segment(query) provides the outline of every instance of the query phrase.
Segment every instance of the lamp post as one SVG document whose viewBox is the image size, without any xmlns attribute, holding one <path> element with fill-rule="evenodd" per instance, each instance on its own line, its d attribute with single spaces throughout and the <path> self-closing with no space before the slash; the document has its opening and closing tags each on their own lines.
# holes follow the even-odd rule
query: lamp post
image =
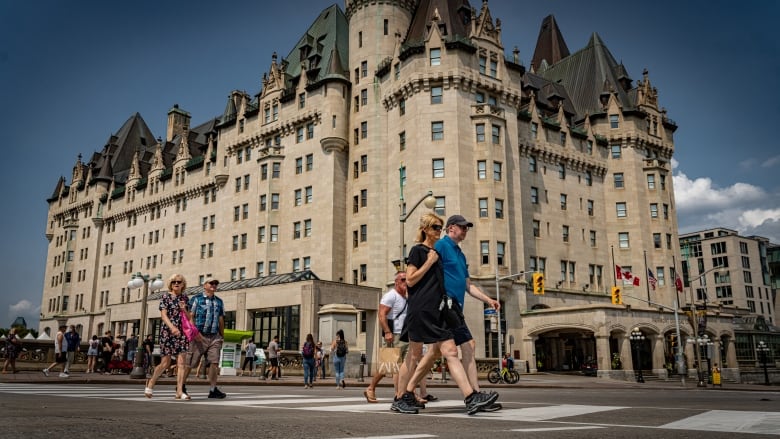
<svg viewBox="0 0 780 439">
<path fill-rule="evenodd" d="M 405 222 L 418 206 L 424 202 L 425 207 L 429 209 L 433 209 L 437 203 L 432 191 L 429 190 L 425 195 L 418 200 L 408 212 L 405 212 L 405 203 L 403 193 L 403 185 L 401 185 L 400 199 L 399 201 L 400 215 L 399 219 L 400 223 L 400 258 L 397 267 L 397 271 L 403 271 L 405 267 L 404 246 L 404 242 Z"/>
<path fill-rule="evenodd" d="M 693 339 L 688 339 L 688 342 L 692 343 L 699 338 L 698 329 L 698 323 L 696 318 L 695 301 L 693 286 L 694 281 L 702 279 L 707 274 L 713 271 L 722 269 L 724 267 L 718 266 L 705 271 L 689 282 L 689 288 L 691 304 L 691 324 L 693 332 Z M 701 368 L 701 354 L 698 345 L 695 350 L 696 363 L 698 383 L 696 387 L 706 387 L 706 382 L 703 380 Z M 706 317 L 706 302 L 704 312 Z"/>
<path fill-rule="evenodd" d="M 704 374 L 701 370 L 701 348 L 705 346 L 712 346 L 714 342 L 712 342 L 707 334 L 703 334 L 694 338 L 688 338 L 687 342 L 693 344 L 696 351 L 697 363 L 698 387 L 706 387 L 706 383 L 710 380 L 704 380 Z M 707 359 L 708 363 L 708 371 L 710 366 L 709 354 Z"/>
<path fill-rule="evenodd" d="M 768 354 L 770 350 L 769 346 L 763 341 L 759 341 L 756 350 L 759 355 L 763 368 L 765 381 L 764 385 L 770 385 L 767 367 L 767 360 Z"/>
<path fill-rule="evenodd" d="M 500 308 L 496 311 L 498 326 L 497 324 L 498 336 L 498 370 L 501 371 L 502 367 L 503 354 L 502 349 L 503 342 L 501 328 L 501 312 Z M 496 265 L 495 285 L 496 287 L 496 301 L 500 303 L 500 291 L 499 282 L 502 280 L 508 279 L 524 275 L 536 271 L 532 270 L 525 271 L 518 273 L 499 277 L 498 269 L 498 265 Z"/>
<path fill-rule="evenodd" d="M 142 275 L 140 272 L 133 275 L 132 279 L 128 283 L 128 289 L 135 289 L 143 287 L 142 296 L 142 304 L 139 329 L 139 341 L 135 358 L 134 366 L 129 378 L 136 379 L 142 379 L 146 378 L 146 372 L 143 366 L 144 357 L 143 352 L 143 341 L 145 336 L 147 323 L 147 306 L 148 294 L 150 289 L 155 290 L 162 288 L 164 283 L 160 274 L 153 278 L 149 275 Z"/>
<path fill-rule="evenodd" d="M 637 360 L 637 366 L 638 370 L 637 381 L 639 383 L 645 383 L 644 379 L 643 374 L 641 363 L 641 354 L 640 345 L 646 338 L 639 328 L 635 326 L 632 330 L 629 337 L 630 341 L 634 344 Z"/>
</svg>

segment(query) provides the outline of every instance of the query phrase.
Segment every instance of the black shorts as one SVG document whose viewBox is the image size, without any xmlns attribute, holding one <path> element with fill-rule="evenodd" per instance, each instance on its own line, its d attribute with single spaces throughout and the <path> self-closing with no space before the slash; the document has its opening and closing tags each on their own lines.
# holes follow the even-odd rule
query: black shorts
<svg viewBox="0 0 780 439">
<path fill-rule="evenodd" d="M 459 346 L 473 339 L 473 337 L 468 327 L 465 322 L 460 326 L 451 330 L 456 346 Z"/>
<path fill-rule="evenodd" d="M 61 353 L 57 353 L 55 356 L 55 362 L 58 363 L 65 363 L 67 360 L 67 356 L 65 352 Z"/>
<path fill-rule="evenodd" d="M 274 357 L 276 358 L 269 358 L 270 363 L 272 367 L 278 367 L 279 364 L 278 357 Z"/>
</svg>

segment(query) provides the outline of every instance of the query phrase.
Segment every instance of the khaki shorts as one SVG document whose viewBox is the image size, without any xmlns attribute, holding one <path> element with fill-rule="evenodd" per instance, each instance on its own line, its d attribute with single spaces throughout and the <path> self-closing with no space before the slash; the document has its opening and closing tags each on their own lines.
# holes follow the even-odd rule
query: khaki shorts
<svg viewBox="0 0 780 439">
<path fill-rule="evenodd" d="M 220 353 L 223 343 L 223 337 L 217 334 L 213 335 L 202 335 L 202 341 L 196 341 L 194 340 L 190 342 L 189 365 L 193 368 L 197 368 L 202 357 L 205 356 L 209 364 L 214 365 L 219 365 Z"/>
<path fill-rule="evenodd" d="M 396 347 L 400 349 L 400 359 L 403 363 L 408 352 L 409 347 L 409 343 L 400 340 L 400 334 L 394 333 L 393 338 L 392 347 Z"/>
</svg>

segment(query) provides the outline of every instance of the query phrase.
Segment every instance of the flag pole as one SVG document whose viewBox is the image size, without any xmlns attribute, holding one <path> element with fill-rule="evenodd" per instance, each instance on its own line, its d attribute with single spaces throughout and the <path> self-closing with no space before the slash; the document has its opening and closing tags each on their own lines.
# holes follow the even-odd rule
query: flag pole
<svg viewBox="0 0 780 439">
<path fill-rule="evenodd" d="M 612 269 L 613 281 L 613 286 L 617 286 L 616 263 L 615 264 L 614 250 L 614 246 L 611 246 L 612 265 L 613 265 Z"/>
<path fill-rule="evenodd" d="M 650 281 L 648 276 L 649 270 L 648 272 L 647 261 L 647 253 L 648 252 L 644 251 L 644 264 L 646 279 L 647 277 L 646 282 L 647 300 L 650 301 Z"/>
<path fill-rule="evenodd" d="M 676 258 L 674 254 L 673 256 L 673 265 L 674 273 L 675 275 L 673 280 L 675 287 L 676 296 L 678 307 L 680 304 L 679 295 L 679 291 L 677 287 L 677 283 L 676 281 L 679 274 L 677 270 L 678 270 L 676 264 Z"/>
</svg>

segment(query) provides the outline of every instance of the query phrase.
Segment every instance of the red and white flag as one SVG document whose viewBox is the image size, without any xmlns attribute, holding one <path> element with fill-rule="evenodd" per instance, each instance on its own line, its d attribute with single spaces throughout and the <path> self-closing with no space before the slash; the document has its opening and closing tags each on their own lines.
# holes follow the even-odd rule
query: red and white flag
<svg viewBox="0 0 780 439">
<path fill-rule="evenodd" d="M 627 284 L 632 284 L 635 286 L 640 286 L 640 279 L 632 274 L 629 270 L 624 270 L 618 265 L 616 265 L 616 280 L 623 280 L 624 285 Z"/>
<path fill-rule="evenodd" d="M 654 292 L 656 290 L 657 280 L 650 269 L 648 269 L 648 282 Z"/>
</svg>

